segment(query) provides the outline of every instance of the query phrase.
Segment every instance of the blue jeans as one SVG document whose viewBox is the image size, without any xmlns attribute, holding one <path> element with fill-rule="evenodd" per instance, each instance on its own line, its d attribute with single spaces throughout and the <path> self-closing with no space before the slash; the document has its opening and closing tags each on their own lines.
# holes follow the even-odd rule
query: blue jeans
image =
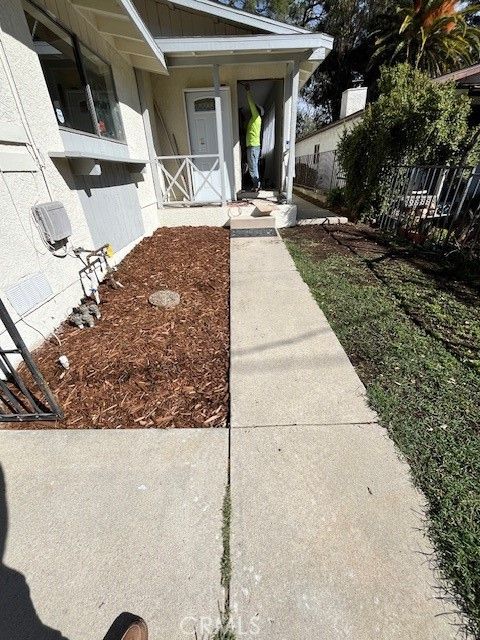
<svg viewBox="0 0 480 640">
<path fill-rule="evenodd" d="M 258 167 L 260 155 L 260 146 L 250 146 L 246 148 L 247 156 L 247 160 L 249 173 L 253 183 L 253 187 L 256 189 L 259 185 L 259 169 Z"/>
</svg>

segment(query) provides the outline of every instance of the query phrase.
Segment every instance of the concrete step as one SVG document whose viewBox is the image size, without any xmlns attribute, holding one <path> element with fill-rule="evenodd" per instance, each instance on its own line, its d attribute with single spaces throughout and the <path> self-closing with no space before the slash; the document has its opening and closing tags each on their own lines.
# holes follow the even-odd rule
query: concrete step
<svg viewBox="0 0 480 640">
<path fill-rule="evenodd" d="M 267 216 L 258 216 L 260 217 L 244 216 L 232 217 L 230 220 L 230 229 L 260 229 L 271 228 L 275 229 L 276 225 L 274 216 L 269 215 Z"/>
</svg>

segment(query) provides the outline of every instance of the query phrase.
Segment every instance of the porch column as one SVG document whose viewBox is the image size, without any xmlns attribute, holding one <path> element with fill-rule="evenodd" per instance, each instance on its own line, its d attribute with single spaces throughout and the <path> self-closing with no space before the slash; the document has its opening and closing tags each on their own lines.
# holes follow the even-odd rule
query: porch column
<svg viewBox="0 0 480 640">
<path fill-rule="evenodd" d="M 154 144 L 151 117 L 151 111 L 149 107 L 153 102 L 150 79 L 147 75 L 147 71 L 135 69 L 135 73 L 144 128 L 146 138 L 147 148 L 155 196 L 159 208 L 163 207 L 163 195 L 159 175 Z"/>
<path fill-rule="evenodd" d="M 223 124 L 221 98 L 219 70 L 219 64 L 214 64 L 212 68 L 213 72 L 214 87 L 215 105 L 216 125 L 217 133 L 218 149 L 220 173 L 221 185 L 221 196 L 222 206 L 226 206 L 226 195 L 225 172 L 225 157 L 223 131 Z"/>
<path fill-rule="evenodd" d="M 298 97 L 299 89 L 299 63 L 295 60 L 291 65 L 291 74 L 288 78 L 290 85 L 290 117 L 289 126 L 290 124 L 289 135 L 288 160 L 286 178 L 286 194 L 287 202 L 291 203 L 293 194 L 293 183 L 295 167 L 295 146 L 296 134 L 297 112 Z"/>
</svg>

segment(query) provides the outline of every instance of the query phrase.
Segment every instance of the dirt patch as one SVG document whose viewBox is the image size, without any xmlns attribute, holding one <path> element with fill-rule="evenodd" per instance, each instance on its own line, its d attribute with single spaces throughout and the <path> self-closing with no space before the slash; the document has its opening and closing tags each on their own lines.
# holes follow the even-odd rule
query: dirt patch
<svg viewBox="0 0 480 640">
<path fill-rule="evenodd" d="M 51 342 L 46 343 L 34 353 L 41 370 L 65 413 L 65 419 L 57 423 L 32 423 L 9 426 L 17 428 L 53 428 L 186 427 L 225 427 L 228 414 L 229 312 L 228 304 L 229 284 L 229 235 L 226 229 L 198 228 L 159 229 L 151 238 L 144 239 L 122 262 L 115 277 L 125 286 L 116 290 L 101 285 L 101 318 L 93 329 L 80 329 L 64 324 L 57 333 L 62 343 L 61 347 Z M 157 308 L 148 303 L 149 296 L 160 288 L 179 292 L 181 299 L 180 304 L 172 309 Z M 57 360 L 62 352 L 70 361 L 70 369 L 64 372 Z"/>
</svg>

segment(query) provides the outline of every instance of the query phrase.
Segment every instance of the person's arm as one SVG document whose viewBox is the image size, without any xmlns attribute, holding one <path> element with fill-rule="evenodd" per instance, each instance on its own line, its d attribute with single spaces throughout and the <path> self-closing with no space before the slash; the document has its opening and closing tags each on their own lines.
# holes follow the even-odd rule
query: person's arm
<svg viewBox="0 0 480 640">
<path fill-rule="evenodd" d="M 254 118 L 258 117 L 259 113 L 256 106 L 255 101 L 254 101 L 252 96 L 250 90 L 247 90 L 247 97 L 251 113 L 251 114 Z"/>
</svg>

